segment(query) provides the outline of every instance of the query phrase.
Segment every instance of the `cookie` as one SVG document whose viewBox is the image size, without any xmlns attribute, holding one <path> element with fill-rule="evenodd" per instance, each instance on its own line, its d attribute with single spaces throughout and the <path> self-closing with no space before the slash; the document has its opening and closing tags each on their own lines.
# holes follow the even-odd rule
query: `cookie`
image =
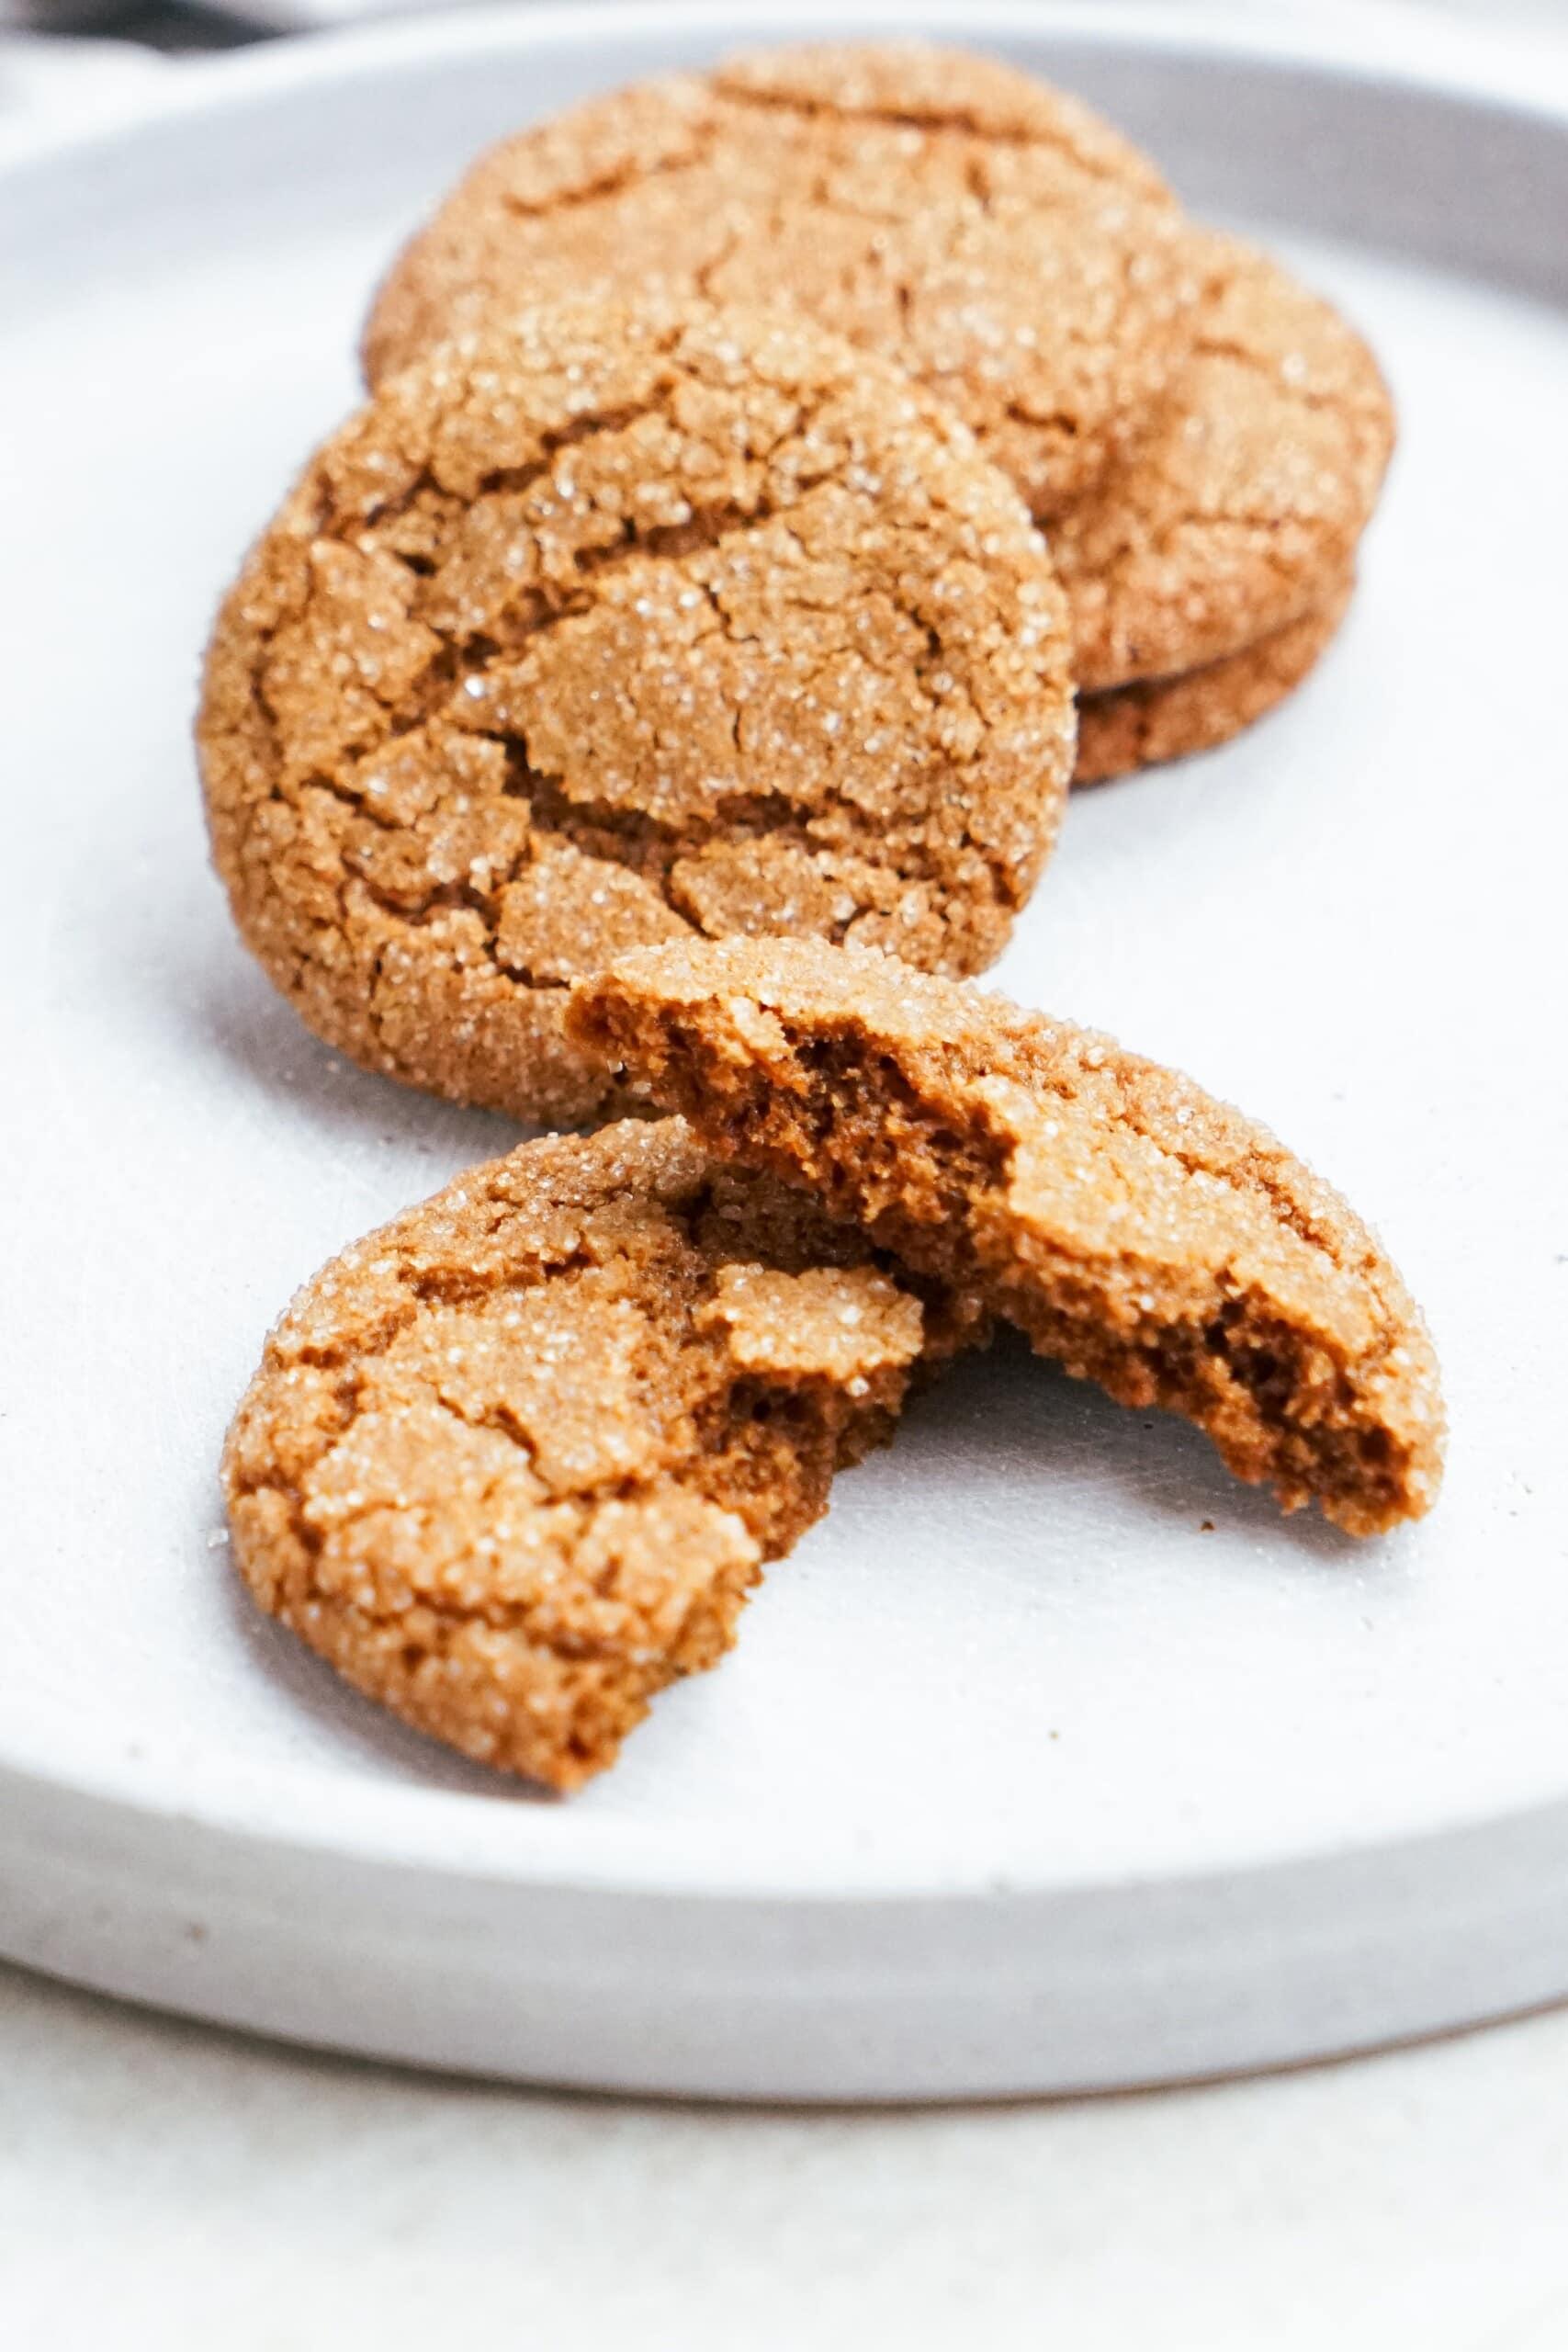
<svg viewBox="0 0 1568 2352">
<path fill-rule="evenodd" d="M 317 1034 L 362 1063 L 436 1092 L 545 1124 L 576 1124 L 604 1106 L 606 1076 L 563 1035 L 564 987 L 627 947 L 699 933 L 783 930 L 897 947 L 908 961 L 961 974 L 995 957 L 1051 846 L 1072 770 L 1073 720 L 1066 607 L 1018 495 L 931 396 L 804 319 L 592 305 L 538 310 L 446 347 L 394 380 L 317 454 L 223 605 L 209 650 L 198 735 L 213 848 L 241 932 Z"/>
<path fill-rule="evenodd" d="M 275 1329 L 229 1435 L 222 1469 L 236 1563 L 256 1600 L 362 1691 L 468 1757 L 565 1790 L 604 1769 L 662 1687 L 719 1660 L 763 1560 L 784 1554 L 824 1509 L 833 1471 L 886 1436 L 926 1340 L 920 1300 L 875 1265 L 862 1236 L 831 1228 L 815 1205 L 765 1180 L 713 1166 L 681 1121 L 620 1123 L 587 1138 L 547 1138 L 479 1169 L 338 1257 L 301 1291 Z"/>
<path fill-rule="evenodd" d="M 1435 1360 L 1424 1325 L 1397 1272 L 1371 1233 L 1341 1198 L 1260 1128 L 1179 1075 L 1126 1053 L 1110 1040 L 902 967 L 895 960 L 800 942 L 732 942 L 634 953 L 576 993 L 571 1024 L 595 1049 L 618 1059 L 660 1106 L 683 1109 L 714 1151 L 793 1183 L 896 1256 L 1019 1325 L 1041 1351 L 1130 1406 L 1179 1411 L 1205 1430 L 1235 1476 L 1271 1487 L 1287 1510 L 1312 1499 L 1350 1533 L 1371 1534 L 1427 1510 L 1439 1485 L 1443 1421 Z"/>
<path fill-rule="evenodd" d="M 667 76 L 601 96 L 513 137 L 484 154 L 395 263 L 376 300 L 363 340 L 367 378 L 378 384 L 447 334 L 474 326 L 493 306 L 655 281 L 678 294 L 745 306 L 786 301 L 868 351 L 890 356 L 958 411 L 1041 516 L 1083 491 L 1135 434 L 1187 346 L 1199 284 L 1177 206 L 1149 162 L 1077 101 L 995 60 L 910 41 L 876 48 L 829 44 L 743 55 L 706 74 Z"/>
<path fill-rule="evenodd" d="M 1091 495 L 1057 518 L 1050 534 L 1052 554 L 1073 609 L 1078 689 L 1088 695 L 1145 678 L 1177 676 L 1236 653 L 1324 605 L 1351 570 L 1357 544 L 1374 506 L 1394 439 L 1392 403 L 1371 352 L 1337 313 L 1265 256 L 1227 239 L 1202 240 L 1209 287 L 1193 347 L 1147 434 Z"/>
<path fill-rule="evenodd" d="M 1144 681 L 1082 698 L 1078 707 L 1078 738 L 1074 783 L 1078 786 L 1111 781 L 1140 769 L 1222 746 L 1283 702 L 1310 673 L 1335 636 L 1348 607 L 1354 582 L 1348 581 L 1327 604 L 1240 652 L 1180 676 Z"/>
</svg>

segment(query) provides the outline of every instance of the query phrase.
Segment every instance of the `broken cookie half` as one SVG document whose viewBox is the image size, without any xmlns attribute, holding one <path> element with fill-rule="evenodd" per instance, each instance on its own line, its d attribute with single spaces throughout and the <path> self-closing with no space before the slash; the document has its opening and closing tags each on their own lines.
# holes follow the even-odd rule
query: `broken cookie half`
<svg viewBox="0 0 1568 2352">
<path fill-rule="evenodd" d="M 1036 1349 L 1132 1406 L 1176 1410 L 1204 1428 L 1235 1475 L 1270 1487 L 1288 1510 L 1311 1500 L 1352 1534 L 1372 1534 L 1428 1510 L 1440 1481 L 1444 1425 L 1435 1354 L 1418 1310 L 1381 1245 L 1342 1198 L 1261 1128 L 1177 1073 L 1123 1052 L 1113 1041 L 965 987 L 918 976 L 890 957 L 801 941 L 739 940 L 636 951 L 576 989 L 568 1023 L 580 1043 L 617 1065 L 663 1109 L 682 1111 L 705 1146 L 735 1163 L 788 1182 L 906 1265 L 1020 1326 Z"/>
<path fill-rule="evenodd" d="M 824 1509 L 832 1473 L 888 1435 L 917 1362 L 959 1343 L 964 1324 L 881 1268 L 859 1230 L 836 1230 L 805 1196 L 711 1161 L 682 1122 L 614 1125 L 590 1138 L 546 1138 L 478 1169 L 335 1259 L 299 1294 L 276 1328 L 229 1435 L 222 1470 L 238 1566 L 257 1600 L 365 1693 L 470 1756 L 567 1791 L 605 1767 L 661 1687 L 721 1657 L 762 1560 L 784 1554 Z"/>
</svg>

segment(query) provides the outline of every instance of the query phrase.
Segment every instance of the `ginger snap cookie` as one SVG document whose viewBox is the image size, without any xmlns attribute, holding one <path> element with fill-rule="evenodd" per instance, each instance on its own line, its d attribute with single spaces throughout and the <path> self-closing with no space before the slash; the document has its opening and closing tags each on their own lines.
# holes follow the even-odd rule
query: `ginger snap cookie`
<svg viewBox="0 0 1568 2352">
<path fill-rule="evenodd" d="M 1041 516 L 1084 491 L 1135 434 L 1186 349 L 1199 283 L 1178 207 L 1148 161 L 1077 101 L 998 61 L 910 41 L 878 47 L 825 44 L 739 56 L 705 74 L 665 76 L 604 96 L 513 137 L 483 155 L 391 267 L 364 334 L 367 375 L 378 384 L 441 338 L 477 324 L 494 305 L 649 283 L 724 303 L 787 303 L 869 351 L 887 355 L 955 409 Z"/>
<path fill-rule="evenodd" d="M 1074 783 L 1080 786 L 1114 780 L 1141 769 L 1219 747 L 1275 709 L 1308 677 L 1336 635 L 1348 605 L 1354 583 L 1348 579 L 1328 604 L 1237 653 L 1175 678 L 1147 680 L 1081 698 L 1078 707 L 1078 738 Z"/>
<path fill-rule="evenodd" d="M 1015 1322 L 1043 1353 L 1129 1405 L 1174 1409 L 1205 1430 L 1235 1476 L 1271 1487 L 1287 1510 L 1314 1498 L 1329 1519 L 1354 1534 L 1375 1533 L 1428 1509 L 1439 1486 L 1444 1423 L 1434 1352 L 1418 1312 L 1382 1247 L 1344 1201 L 1262 1129 L 1178 1074 L 1125 1053 L 1110 1039 L 1017 1009 L 999 998 L 914 974 L 893 960 L 798 941 L 739 941 L 636 952 L 577 991 L 571 1026 L 667 1108 L 681 1108 L 714 1151 L 795 1185 L 905 1262 Z"/>
<path fill-rule="evenodd" d="M 995 957 L 1051 846 L 1071 775 L 1074 730 L 1066 607 L 1019 497 L 957 421 L 896 371 L 799 318 L 592 304 L 536 310 L 445 347 L 396 379 L 315 456 L 222 606 L 209 650 L 197 732 L 214 853 L 243 935 L 314 1031 L 359 1061 L 414 1084 L 543 1124 L 576 1124 L 604 1106 L 606 1076 L 563 1032 L 565 985 L 630 946 L 702 933 L 785 931 L 897 946 L 908 962 L 964 974 Z"/>
<path fill-rule="evenodd" d="M 1351 571 L 1356 547 L 1374 506 L 1393 444 L 1391 399 L 1370 349 L 1336 311 L 1269 258 L 1230 239 L 1194 239 L 1209 281 L 1192 348 L 1145 435 L 1089 496 L 1056 518 L 1050 534 L 1051 552 L 1073 608 L 1077 685 L 1086 696 L 1140 679 L 1174 677 L 1239 652 L 1325 605 Z"/>
<path fill-rule="evenodd" d="M 682 1122 L 621 1122 L 588 1138 L 545 1138 L 477 1170 L 339 1256 L 299 1293 L 276 1327 L 231 1430 L 222 1466 L 236 1563 L 257 1600 L 355 1686 L 420 1729 L 487 1763 L 568 1790 L 608 1765 L 659 1690 L 721 1657 L 762 1561 L 784 1553 L 824 1509 L 833 1472 L 886 1437 L 927 1339 L 919 1297 L 877 1267 L 861 1234 L 834 1228 L 805 1196 L 710 1161 Z"/>
</svg>

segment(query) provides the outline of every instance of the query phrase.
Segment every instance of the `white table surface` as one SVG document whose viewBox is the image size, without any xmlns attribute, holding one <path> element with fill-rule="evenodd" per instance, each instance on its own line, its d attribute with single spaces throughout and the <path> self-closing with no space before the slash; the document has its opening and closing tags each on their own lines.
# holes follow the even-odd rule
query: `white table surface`
<svg viewBox="0 0 1568 2352">
<path fill-rule="evenodd" d="M 231 2352 L 497 2342 L 726 2348 L 1041 2346 L 1292 2352 L 1421 2345 L 1424 2352 L 1560 2352 L 1568 2343 L 1568 2011 L 1536 2017 L 1431 2045 L 1283 2076 L 1118 2098 L 950 2110 L 762 2113 L 523 2093 L 294 2053 L 120 2007 L 0 1966 L 0 2300 L 6 2340 L 34 2352 L 175 2352 L 208 2342 Z M 1542 46 L 1543 71 L 1568 62 L 1568 0 L 1446 0 Z M 30 103 L 69 104 L 65 71 L 29 78 Z"/>
<path fill-rule="evenodd" d="M 279 2052 L 0 1971 L 0 2269 L 8 2343 L 39 2352 L 164 2352 L 199 2345 L 242 2352 L 515 2345 L 708 2352 L 881 2352 L 881 2346 L 1209 2352 L 1561 2352 L 1568 2335 L 1568 2020 L 1562 2012 L 1415 2050 L 1269 2079 L 1142 2096 L 973 2109 L 818 2113 L 720 2110 L 526 2094 Z"/>
</svg>

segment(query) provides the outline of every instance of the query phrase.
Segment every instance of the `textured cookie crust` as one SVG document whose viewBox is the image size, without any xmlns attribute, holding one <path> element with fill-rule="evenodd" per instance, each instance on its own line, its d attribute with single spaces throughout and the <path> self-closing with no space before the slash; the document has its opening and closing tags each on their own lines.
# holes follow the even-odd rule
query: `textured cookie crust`
<svg viewBox="0 0 1568 2352">
<path fill-rule="evenodd" d="M 1085 489 L 1135 433 L 1186 346 L 1198 284 L 1176 206 L 1148 162 L 1079 103 L 994 60 L 916 43 L 880 48 L 827 45 L 740 56 L 705 76 L 663 77 L 608 95 L 518 135 L 484 155 L 392 266 L 364 336 L 367 375 L 378 383 L 447 334 L 474 325 L 493 304 L 656 282 L 685 297 L 745 305 L 786 301 L 863 347 L 892 357 L 959 412 L 1041 516 Z"/>
<path fill-rule="evenodd" d="M 796 1185 L 908 1265 L 985 1301 L 1077 1376 L 1094 1379 L 1124 1404 L 1171 1408 L 1202 1426 L 1238 1477 L 1269 1485 L 1288 1510 L 1315 1498 L 1327 1517 L 1355 1534 L 1373 1533 L 1428 1509 L 1440 1479 L 1443 1420 L 1435 1359 L 1420 1315 L 1380 1245 L 1339 1196 L 1262 1130 L 1178 1074 L 1126 1054 L 1107 1038 L 1020 1011 L 1000 999 L 911 973 L 892 959 L 795 942 L 736 942 L 635 953 L 576 993 L 572 1023 L 665 1106 L 682 1108 L 715 1151 Z"/>
<path fill-rule="evenodd" d="M 589 306 L 538 311 L 443 349 L 394 381 L 318 453 L 226 600 L 211 639 L 198 734 L 215 857 L 246 941 L 314 1030 L 356 1059 L 420 1086 L 546 1124 L 575 1124 L 603 1106 L 605 1077 L 562 1034 L 564 986 L 628 947 L 702 932 L 793 931 L 897 946 L 908 962 L 966 973 L 996 956 L 1051 846 L 1071 774 L 1074 732 L 1065 605 L 1018 495 L 929 394 L 802 319 Z"/>
<path fill-rule="evenodd" d="M 1266 257 L 1228 239 L 1193 239 L 1210 283 L 1192 350 L 1145 437 L 1091 495 L 1057 518 L 1050 534 L 1053 557 L 1073 607 L 1078 688 L 1086 695 L 1144 678 L 1174 676 L 1228 657 L 1325 605 L 1352 567 L 1356 545 L 1375 504 L 1394 438 L 1392 402 L 1372 355 L 1346 322 Z"/>
<path fill-rule="evenodd" d="M 1283 702 L 1310 673 L 1337 633 L 1348 605 L 1353 583 L 1348 582 L 1329 603 L 1240 652 L 1181 676 L 1141 682 L 1083 698 L 1078 705 L 1078 741 L 1074 782 L 1078 786 L 1114 780 L 1135 771 L 1218 747 L 1233 739 Z"/>
<path fill-rule="evenodd" d="M 276 1328 L 228 1438 L 223 1471 L 236 1562 L 257 1600 L 357 1687 L 416 1726 L 482 1761 L 569 1790 L 608 1764 L 660 1688 L 720 1658 L 761 1561 L 784 1553 L 824 1508 L 832 1472 L 887 1435 L 923 1341 L 921 1302 L 875 1267 L 859 1233 L 831 1230 L 816 1205 L 765 1181 L 712 1166 L 682 1122 L 631 1122 L 581 1138 L 547 1138 L 479 1169 L 337 1258 L 301 1291 Z"/>
</svg>

